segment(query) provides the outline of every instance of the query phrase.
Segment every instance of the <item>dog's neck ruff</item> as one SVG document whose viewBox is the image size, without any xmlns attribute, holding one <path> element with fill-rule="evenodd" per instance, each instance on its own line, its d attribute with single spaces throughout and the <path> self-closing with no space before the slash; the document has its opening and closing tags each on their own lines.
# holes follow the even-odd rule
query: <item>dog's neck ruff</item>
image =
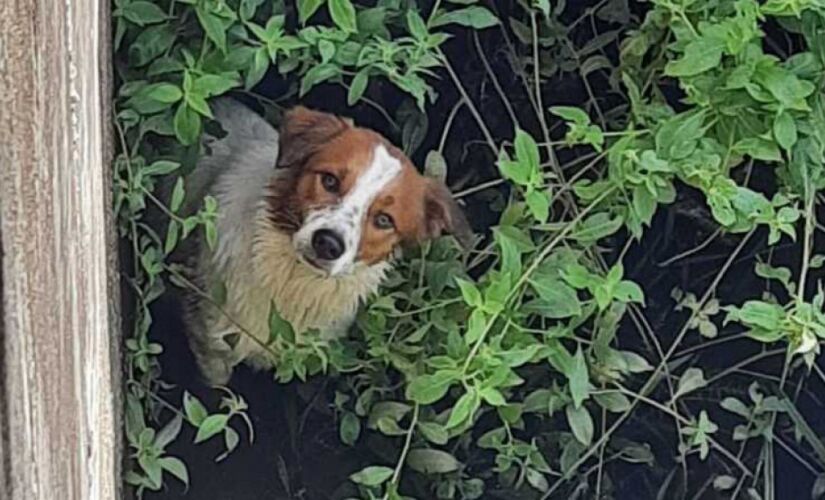
<svg viewBox="0 0 825 500">
<path fill-rule="evenodd" d="M 300 259 L 295 249 L 290 235 L 272 226 L 265 207 L 261 208 L 257 217 L 252 245 L 252 266 L 257 285 L 271 299 L 281 316 L 290 321 L 297 333 L 315 327 L 323 331 L 340 329 L 342 320 L 352 321 L 360 303 L 377 290 L 391 265 L 387 261 L 370 266 L 358 263 L 349 274 L 330 276 L 312 267 Z"/>
</svg>

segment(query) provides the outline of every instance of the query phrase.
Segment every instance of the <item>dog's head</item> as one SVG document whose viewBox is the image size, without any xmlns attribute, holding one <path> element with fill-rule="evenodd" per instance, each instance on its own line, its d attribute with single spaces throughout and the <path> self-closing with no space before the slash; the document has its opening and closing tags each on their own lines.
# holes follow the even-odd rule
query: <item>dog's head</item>
<svg viewBox="0 0 825 500">
<path fill-rule="evenodd" d="M 421 175 L 403 153 L 376 132 L 354 126 L 346 120 L 333 115 L 298 107 L 286 113 L 280 132 L 278 167 L 287 171 L 277 177 L 269 202 L 276 229 L 290 233 L 297 255 L 308 264 L 331 276 L 343 275 L 352 272 L 359 263 L 369 266 L 384 261 L 401 245 L 417 244 L 449 232 L 466 244 L 472 236 L 465 217 L 445 186 Z"/>
</svg>

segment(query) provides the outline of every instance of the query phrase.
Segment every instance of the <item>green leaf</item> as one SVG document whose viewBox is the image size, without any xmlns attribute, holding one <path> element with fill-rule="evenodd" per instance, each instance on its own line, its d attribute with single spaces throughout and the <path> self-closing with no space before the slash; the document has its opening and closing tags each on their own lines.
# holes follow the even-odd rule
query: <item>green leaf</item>
<svg viewBox="0 0 825 500">
<path fill-rule="evenodd" d="M 777 142 L 783 149 L 788 150 L 797 142 L 798 138 L 797 127 L 795 122 L 789 112 L 786 111 L 779 114 L 774 121 L 773 130 Z"/>
<path fill-rule="evenodd" d="M 521 129 L 517 129 L 514 144 L 517 161 L 523 165 L 523 168 L 526 168 L 530 175 L 529 179 L 532 181 L 534 176 L 538 175 L 540 171 L 540 156 L 538 147 L 532 136 Z"/>
<path fill-rule="evenodd" d="M 168 255 L 173 252 L 176 247 L 179 240 L 180 232 L 180 223 L 176 220 L 172 219 L 174 220 L 170 220 L 167 230 L 164 246 L 164 253 Z"/>
<path fill-rule="evenodd" d="M 408 29 L 413 37 L 418 40 L 427 40 L 428 32 L 426 25 L 417 10 L 413 9 L 409 9 L 406 16 Z"/>
<path fill-rule="evenodd" d="M 704 377 L 703 371 L 699 368 L 688 368 L 680 378 L 678 386 L 673 396 L 674 400 L 689 393 L 706 386 L 707 382 Z"/>
<path fill-rule="evenodd" d="M 183 177 L 178 177 L 174 187 L 169 208 L 173 213 L 177 213 L 183 203 L 185 197 L 185 193 Z"/>
<path fill-rule="evenodd" d="M 451 371 L 443 370 L 430 375 L 419 375 L 412 380 L 407 387 L 406 394 L 407 398 L 422 405 L 428 405 L 436 402 L 443 398 L 452 384 L 457 381 L 457 374 Z"/>
<path fill-rule="evenodd" d="M 444 451 L 432 449 L 414 449 L 409 451 L 406 462 L 412 469 L 424 474 L 443 474 L 452 472 L 457 470 L 462 465 L 454 456 Z"/>
<path fill-rule="evenodd" d="M 480 399 L 478 391 L 474 388 L 470 388 L 456 403 L 451 412 L 445 428 L 449 429 L 457 427 L 465 422 L 466 420 L 471 419 L 480 405 Z"/>
<path fill-rule="evenodd" d="M 269 344 L 280 338 L 284 339 L 288 343 L 295 343 L 295 332 L 292 325 L 279 314 L 274 302 L 273 302 L 270 309 L 269 318 Z"/>
<path fill-rule="evenodd" d="M 531 285 L 541 299 L 540 304 L 542 308 L 541 315 L 553 319 L 561 319 L 581 315 L 582 311 L 581 304 L 578 298 L 576 291 L 565 283 L 560 279 L 545 279 L 540 281 L 531 280 Z"/>
<path fill-rule="evenodd" d="M 147 86 L 147 87 L 144 91 L 148 97 L 156 101 L 168 104 L 174 103 L 180 100 L 183 95 L 179 87 L 175 85 L 166 83 L 158 83 Z"/>
<path fill-rule="evenodd" d="M 172 419 L 156 434 L 154 441 L 154 446 L 161 450 L 164 450 L 168 444 L 172 442 L 179 434 L 182 426 L 183 418 L 181 415 L 177 415 Z"/>
<path fill-rule="evenodd" d="M 483 400 L 489 404 L 493 406 L 503 406 L 507 404 L 506 400 L 500 391 L 492 387 L 486 387 L 480 391 L 480 395 Z"/>
<path fill-rule="evenodd" d="M 587 399 L 589 394 L 589 375 L 586 360 L 581 346 L 579 346 L 573 359 L 573 364 L 569 372 L 564 374 L 568 377 L 570 391 L 574 405 L 577 409 L 582 406 L 583 401 Z"/>
<path fill-rule="evenodd" d="M 352 474 L 349 478 L 355 483 L 370 487 L 378 486 L 382 484 L 392 477 L 394 472 L 391 468 L 383 466 L 369 466 L 356 473 Z"/>
<path fill-rule="evenodd" d="M 182 482 L 184 485 L 188 486 L 189 482 L 189 477 L 187 467 L 180 459 L 173 457 L 163 457 L 158 460 L 158 462 L 162 469 L 167 471 Z"/>
<path fill-rule="evenodd" d="M 733 150 L 737 153 L 749 156 L 756 160 L 771 162 L 778 162 L 782 161 L 781 151 L 773 141 L 759 137 L 744 138 L 738 142 L 733 146 Z"/>
<path fill-rule="evenodd" d="M 355 9 L 350 0 L 328 0 L 328 8 L 333 22 L 342 30 L 350 33 L 354 33 L 357 31 L 356 24 L 356 14 Z"/>
<path fill-rule="evenodd" d="M 623 218 L 618 215 L 612 217 L 607 213 L 597 213 L 587 217 L 587 218 L 579 224 L 572 237 L 583 243 L 593 243 L 603 238 L 611 235 L 617 232 L 622 226 L 623 222 Z"/>
<path fill-rule="evenodd" d="M 197 112 L 193 110 L 185 103 L 181 103 L 178 107 L 174 119 L 174 126 L 176 136 L 181 143 L 186 146 L 194 144 L 200 136 L 201 130 L 201 119 Z"/>
<path fill-rule="evenodd" d="M 580 125 L 587 125 L 591 123 L 589 115 L 584 111 L 577 107 L 565 106 L 555 106 L 548 109 L 550 112 L 562 118 L 567 121 Z"/>
<path fill-rule="evenodd" d="M 531 190 L 525 195 L 525 200 L 531 213 L 536 220 L 541 223 L 545 223 L 549 216 L 550 201 L 546 193 L 542 190 Z"/>
<path fill-rule="evenodd" d="M 369 80 L 370 68 L 368 67 L 360 70 L 353 78 L 348 91 L 347 100 L 347 105 L 352 106 L 360 100 L 366 90 Z"/>
<path fill-rule="evenodd" d="M 465 303 L 474 308 L 483 306 L 483 300 L 481 294 L 476 285 L 472 282 L 457 278 L 455 280 L 461 291 Z"/>
<path fill-rule="evenodd" d="M 688 111 L 675 116 L 666 121 L 659 129 L 655 137 L 657 156 L 661 159 L 683 159 L 693 154 L 698 144 L 698 140 L 704 136 L 704 127 L 705 111 Z"/>
<path fill-rule="evenodd" d="M 623 280 L 616 285 L 613 291 L 614 298 L 622 302 L 628 303 L 633 302 L 644 305 L 644 294 L 639 285 L 632 281 L 627 280 Z"/>
<path fill-rule="evenodd" d="M 759 301 L 747 301 L 738 312 L 738 319 L 745 324 L 749 326 L 757 326 L 764 329 L 773 331 L 781 329 L 782 323 L 786 315 L 784 310 L 780 305 Z"/>
<path fill-rule="evenodd" d="M 325 0 L 297 0 L 297 4 L 299 16 L 300 24 L 306 24 L 306 21 L 324 4 Z"/>
<path fill-rule="evenodd" d="M 475 309 L 471 314 L 467 324 L 467 328 L 465 336 L 465 341 L 469 344 L 474 344 L 481 336 L 484 332 L 486 325 L 486 317 L 482 309 Z"/>
<path fill-rule="evenodd" d="M 360 419 L 352 412 L 345 412 L 342 417 L 339 429 L 339 435 L 342 442 L 347 445 L 352 446 L 357 441 L 361 431 Z"/>
<path fill-rule="evenodd" d="M 157 5 L 148 1 L 138 0 L 129 3 L 122 8 L 122 16 L 138 26 L 143 26 L 147 24 L 152 24 L 161 22 L 167 19 L 165 12 Z"/>
<path fill-rule="evenodd" d="M 185 413 L 190 423 L 195 426 L 199 427 L 208 416 L 208 412 L 204 405 L 195 397 L 188 392 L 185 392 L 183 398 L 183 404 Z"/>
<path fill-rule="evenodd" d="M 605 391 L 607 392 L 595 393 L 592 395 L 596 402 L 606 410 L 615 413 L 623 413 L 631 408 L 631 404 L 628 398 L 622 393 L 618 391 Z"/>
<path fill-rule="evenodd" d="M 433 443 L 439 445 L 443 445 L 447 443 L 449 439 L 448 433 L 442 425 L 432 422 L 419 421 L 418 424 L 419 429 L 424 438 Z"/>
<path fill-rule="evenodd" d="M 567 419 L 573 434 L 578 442 L 586 446 L 592 442 L 594 431 L 594 426 L 592 418 L 585 406 L 577 407 L 573 405 L 567 405 L 565 411 Z"/>
<path fill-rule="evenodd" d="M 442 183 L 446 183 L 447 171 L 448 170 L 446 160 L 438 150 L 431 150 L 427 155 L 425 159 L 424 172 L 426 176 Z"/>
<path fill-rule="evenodd" d="M 225 414 L 214 414 L 205 418 L 199 426 L 195 439 L 195 444 L 203 442 L 224 431 L 228 422 L 229 415 Z"/>
<path fill-rule="evenodd" d="M 301 81 L 300 92 L 300 96 L 304 96 L 310 90 L 315 86 L 340 74 L 340 69 L 336 66 L 330 63 L 331 64 L 323 64 L 315 66 L 305 73 Z"/>
<path fill-rule="evenodd" d="M 494 26 L 499 23 L 498 19 L 489 10 L 484 7 L 478 6 L 473 6 L 448 12 L 447 12 L 436 17 L 431 23 L 431 27 L 436 27 L 449 24 L 458 24 L 462 26 L 469 27 L 479 30 Z"/>
<path fill-rule="evenodd" d="M 231 73 L 205 75 L 197 78 L 193 83 L 193 92 L 209 97 L 218 96 L 239 85 L 236 72 L 229 72 Z"/>
<path fill-rule="evenodd" d="M 269 66 L 270 59 L 266 48 L 261 47 L 256 50 L 251 65 L 247 70 L 244 85 L 245 89 L 249 90 L 257 84 L 264 76 Z"/>
<path fill-rule="evenodd" d="M 240 438 L 238 434 L 235 430 L 230 427 L 226 427 L 224 434 L 224 443 L 226 448 L 224 452 L 215 459 L 216 462 L 220 462 L 227 458 L 231 452 L 235 450 L 239 444 Z"/>
<path fill-rule="evenodd" d="M 144 177 L 151 176 L 158 176 L 167 175 L 175 171 L 180 167 L 180 163 L 171 161 L 159 160 L 141 169 L 141 173 Z"/>
<path fill-rule="evenodd" d="M 221 19 L 207 10 L 199 4 L 195 9 L 198 20 L 207 36 L 221 51 L 225 53 L 227 48 L 226 43 L 226 34 L 224 25 Z"/>
<path fill-rule="evenodd" d="M 688 77 L 697 75 L 718 67 L 721 61 L 724 45 L 723 41 L 712 37 L 704 36 L 691 42 L 686 46 L 685 51 L 681 58 L 668 63 L 665 68 L 665 74 L 669 76 L 680 77 Z"/>
</svg>

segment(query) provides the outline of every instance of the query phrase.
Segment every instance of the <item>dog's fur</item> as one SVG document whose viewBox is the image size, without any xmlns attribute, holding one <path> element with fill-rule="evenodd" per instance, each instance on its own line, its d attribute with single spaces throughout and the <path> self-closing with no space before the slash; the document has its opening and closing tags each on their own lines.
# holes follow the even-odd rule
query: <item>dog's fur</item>
<svg viewBox="0 0 825 500">
<path fill-rule="evenodd" d="M 224 99 L 213 104 L 214 115 L 228 135 L 222 138 L 207 136 L 203 142 L 208 153 L 186 179 L 187 201 L 183 211 L 191 214 L 207 193 L 218 200 L 217 245 L 210 250 L 201 237 L 188 253 L 192 281 L 203 291 L 226 287 L 226 301 L 219 307 L 200 293 L 188 293 L 185 299 L 185 316 L 191 344 L 205 379 L 212 384 L 226 384 L 235 365 L 245 361 L 257 367 L 272 367 L 272 356 L 247 334 L 265 343 L 269 336 L 268 318 L 272 305 L 299 333 L 316 328 L 329 338 L 343 335 L 353 321 L 360 303 L 377 289 L 390 266 L 390 258 L 400 245 L 413 244 L 450 232 L 465 240 L 470 233 L 467 223 L 446 188 L 420 175 L 404 155 L 375 132 L 353 126 L 341 118 L 299 107 L 286 113 L 280 134 L 254 112 L 239 103 Z M 319 260 L 313 247 L 313 234 L 319 229 L 330 229 L 340 235 L 345 248 L 339 259 Z M 329 175 L 340 181 L 335 193 L 328 189 Z M 234 333 L 239 334 L 233 346 L 225 338 Z M 387 216 L 393 224 L 386 228 Z"/>
</svg>

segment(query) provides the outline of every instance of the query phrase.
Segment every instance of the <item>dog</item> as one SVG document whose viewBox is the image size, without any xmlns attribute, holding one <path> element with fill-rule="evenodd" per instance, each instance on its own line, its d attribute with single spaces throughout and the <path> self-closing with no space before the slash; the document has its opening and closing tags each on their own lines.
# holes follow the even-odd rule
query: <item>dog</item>
<svg viewBox="0 0 825 500">
<path fill-rule="evenodd" d="M 200 236 L 188 251 L 187 267 L 198 292 L 188 291 L 184 300 L 184 316 L 190 343 L 202 375 L 210 385 L 226 385 L 236 365 L 244 362 L 260 369 L 274 367 L 274 356 L 264 346 L 270 335 L 269 318 L 271 307 L 299 333 L 314 329 L 327 339 L 345 336 L 364 300 L 377 291 L 399 249 L 450 233 L 466 246 L 472 235 L 468 222 L 445 185 L 421 175 L 406 156 L 381 135 L 333 114 L 297 107 L 286 112 L 279 131 L 242 103 L 224 97 L 213 104 L 213 114 L 227 135 L 204 135 L 203 146 L 207 153 L 185 180 L 189 212 L 209 194 L 217 201 L 217 243 L 211 248 Z M 220 305 L 205 292 L 217 288 L 226 292 Z M 236 342 L 226 341 L 233 333 Z"/>
</svg>

